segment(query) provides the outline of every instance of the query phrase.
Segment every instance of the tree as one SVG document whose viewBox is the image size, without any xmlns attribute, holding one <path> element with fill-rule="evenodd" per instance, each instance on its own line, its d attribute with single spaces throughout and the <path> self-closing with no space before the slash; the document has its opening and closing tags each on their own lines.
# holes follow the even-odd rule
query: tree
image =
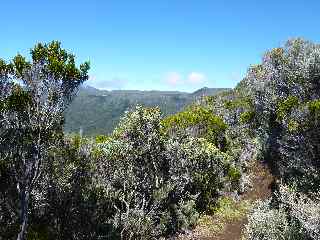
<svg viewBox="0 0 320 240">
<path fill-rule="evenodd" d="M 43 172 L 43 166 L 48 159 L 48 154 L 50 150 L 56 143 L 62 135 L 63 112 L 70 103 L 81 84 L 88 79 L 89 62 L 86 62 L 77 67 L 75 63 L 75 57 L 62 48 L 59 42 L 54 41 L 48 44 L 37 44 L 31 51 L 32 60 L 28 61 L 22 56 L 18 54 L 9 64 L 0 59 L 0 153 L 1 158 L 6 160 L 12 169 L 16 182 L 20 203 L 20 213 L 21 227 L 17 239 L 21 240 L 25 239 L 28 221 L 28 209 L 30 196 L 39 178 Z"/>
<path fill-rule="evenodd" d="M 199 217 L 199 213 L 210 209 L 215 205 L 217 198 L 224 185 L 228 180 L 226 174 L 229 170 L 230 156 L 222 151 L 212 143 L 205 139 L 191 136 L 188 132 L 178 131 L 173 137 L 167 134 L 161 121 L 161 111 L 157 108 L 145 108 L 139 106 L 126 113 L 113 133 L 109 138 L 100 138 L 93 155 L 94 159 L 95 172 L 93 176 L 93 188 L 100 189 L 101 194 L 108 202 L 98 204 L 108 206 L 104 212 L 108 217 L 113 226 L 114 233 L 121 239 L 157 239 L 194 225 Z"/>
<path fill-rule="evenodd" d="M 302 183 L 310 182 L 307 184 L 317 186 L 318 177 L 309 177 L 312 175 L 316 176 L 319 168 L 318 153 L 319 140 L 318 121 L 318 114 L 315 115 L 310 112 L 310 103 L 317 110 L 317 103 L 320 98 L 320 45 L 299 38 L 290 40 L 282 48 L 275 48 L 267 52 L 264 56 L 261 64 L 251 66 L 245 78 L 237 88 L 251 95 L 253 99 L 255 116 L 256 122 L 259 123 L 256 128 L 257 135 L 261 140 L 264 146 L 266 158 L 274 173 L 292 183 L 293 178 L 299 179 L 300 185 L 307 185 Z"/>
</svg>

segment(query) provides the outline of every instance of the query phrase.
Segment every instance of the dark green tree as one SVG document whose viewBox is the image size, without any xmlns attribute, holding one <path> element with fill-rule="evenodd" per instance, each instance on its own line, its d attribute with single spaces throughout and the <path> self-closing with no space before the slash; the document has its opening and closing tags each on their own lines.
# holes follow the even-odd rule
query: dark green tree
<svg viewBox="0 0 320 240">
<path fill-rule="evenodd" d="M 26 233 L 28 222 L 28 215 L 30 196 L 39 178 L 43 174 L 45 162 L 49 160 L 48 155 L 57 142 L 62 135 L 63 112 L 70 103 L 81 84 L 88 79 L 89 62 L 86 62 L 77 67 L 75 61 L 75 56 L 62 49 L 60 42 L 54 41 L 48 44 L 37 44 L 31 51 L 31 60 L 29 61 L 19 54 L 8 64 L 4 61 L 0 59 L 0 150 L 1 158 L 5 160 L 12 170 L 17 187 L 19 197 L 20 207 L 19 205 L 21 226 L 17 239 L 24 240 Z"/>
</svg>

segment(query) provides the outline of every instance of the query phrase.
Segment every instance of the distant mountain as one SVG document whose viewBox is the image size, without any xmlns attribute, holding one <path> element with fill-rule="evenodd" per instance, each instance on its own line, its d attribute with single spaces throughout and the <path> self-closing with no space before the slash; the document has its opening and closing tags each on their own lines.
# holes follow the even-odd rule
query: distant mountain
<svg viewBox="0 0 320 240">
<path fill-rule="evenodd" d="M 211 96 L 216 94 L 222 91 L 225 91 L 230 89 L 224 88 L 212 88 L 204 87 L 200 89 L 195 91 L 196 92 L 191 93 L 190 95 L 197 98 L 198 97 L 207 96 Z"/>
<path fill-rule="evenodd" d="M 202 96 L 214 95 L 219 92 L 229 90 L 225 88 L 202 88 L 192 93 L 173 91 L 149 91 L 127 90 L 112 90 L 114 91 L 100 90 L 89 86 L 85 86 L 80 89 L 78 94 L 69 108 L 65 115 L 65 133 L 79 132 L 81 127 L 83 134 L 88 135 L 106 134 L 111 133 L 114 128 L 125 111 L 138 104 L 150 107 L 159 106 L 164 116 L 176 113 L 181 110 L 186 106 Z"/>
</svg>

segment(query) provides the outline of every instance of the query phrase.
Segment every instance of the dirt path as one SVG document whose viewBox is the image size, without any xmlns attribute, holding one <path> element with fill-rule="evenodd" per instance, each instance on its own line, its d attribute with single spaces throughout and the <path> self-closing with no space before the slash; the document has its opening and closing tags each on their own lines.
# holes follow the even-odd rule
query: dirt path
<svg viewBox="0 0 320 240">
<path fill-rule="evenodd" d="M 247 218 L 246 213 L 235 219 L 237 220 L 226 220 L 221 217 L 214 216 L 208 217 L 207 223 L 201 226 L 196 227 L 193 231 L 188 234 L 181 235 L 175 239 L 180 240 L 240 240 L 242 235 L 243 230 L 247 222 Z M 250 173 L 252 181 L 252 188 L 241 196 L 240 200 L 237 204 L 240 208 L 242 203 L 245 203 L 250 206 L 250 202 L 251 203 L 259 199 L 263 200 L 269 197 L 272 193 L 271 186 L 274 180 L 274 178 L 266 167 L 259 163 L 257 163 L 250 168 Z M 237 206 L 233 207 L 237 209 Z"/>
<path fill-rule="evenodd" d="M 257 164 L 252 167 L 252 180 L 253 186 L 249 191 L 242 195 L 241 201 L 246 200 L 253 202 L 259 199 L 264 200 L 271 196 L 272 193 L 271 186 L 274 180 L 274 178 L 266 167 L 261 164 Z M 247 217 L 245 216 L 238 220 L 233 222 L 229 222 L 225 227 L 223 232 L 209 239 L 222 240 L 241 240 L 242 232 L 247 221 Z"/>
</svg>

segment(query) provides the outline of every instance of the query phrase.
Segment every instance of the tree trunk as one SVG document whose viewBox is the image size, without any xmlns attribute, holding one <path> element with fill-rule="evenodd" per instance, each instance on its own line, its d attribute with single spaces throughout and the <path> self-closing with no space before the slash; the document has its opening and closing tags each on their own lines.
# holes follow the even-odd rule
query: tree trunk
<svg viewBox="0 0 320 240">
<path fill-rule="evenodd" d="M 28 220 L 28 211 L 29 197 L 29 193 L 27 189 L 21 189 L 20 197 L 21 209 L 21 226 L 20 231 L 18 235 L 17 240 L 25 240 L 25 236 L 27 228 Z"/>
</svg>

